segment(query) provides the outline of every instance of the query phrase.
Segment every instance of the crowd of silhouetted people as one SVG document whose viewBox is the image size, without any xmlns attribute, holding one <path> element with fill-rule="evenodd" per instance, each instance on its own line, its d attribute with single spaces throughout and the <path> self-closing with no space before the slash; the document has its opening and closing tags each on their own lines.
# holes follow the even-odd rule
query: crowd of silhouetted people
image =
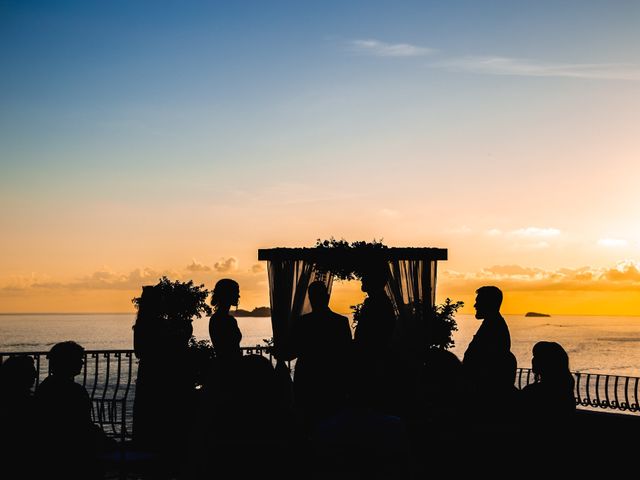
<svg viewBox="0 0 640 480">
<path fill-rule="evenodd" d="M 459 458 L 478 466 L 485 462 L 497 462 L 518 445 L 565 440 L 572 430 L 575 410 L 574 383 L 566 351 L 558 343 L 542 341 L 533 346 L 532 370 L 536 381 L 520 390 L 515 387 L 517 364 L 511 349 L 510 331 L 500 312 L 503 292 L 492 286 L 478 288 L 474 307 L 481 324 L 461 359 L 445 349 L 431 348 L 422 352 L 417 370 L 393 347 L 397 314 L 385 290 L 387 279 L 381 269 L 364 275 L 361 289 L 367 294 L 352 336 L 348 318 L 329 309 L 329 292 L 324 281 L 313 281 L 307 289 L 311 312 L 292 320 L 286 347 L 276 351 L 276 367 L 266 356 L 241 354 L 241 332 L 230 308 L 238 305 L 240 287 L 233 279 L 219 280 L 213 292 L 209 331 L 215 354 L 207 368 L 205 381 L 196 389 L 188 351 L 192 324 L 159 323 L 154 287 L 143 287 L 134 328 L 134 350 L 139 362 L 133 417 L 133 450 L 153 454 L 156 478 L 203 478 L 269 475 L 278 478 L 407 478 L 464 468 Z M 91 420 L 91 404 L 87 390 L 73 379 L 83 368 L 84 348 L 73 341 L 54 344 L 48 355 L 50 375 L 32 392 L 37 373 L 31 356 L 11 355 L 0 367 L 3 452 L 27 477 L 30 471 L 62 472 L 60 478 L 99 478 L 102 472 L 93 460 L 116 446 Z M 295 360 L 293 379 L 284 362 Z M 36 458 L 33 452 L 34 443 L 42 445 Z"/>
<path fill-rule="evenodd" d="M 85 387 L 75 381 L 74 377 L 82 371 L 85 354 L 82 346 L 72 341 L 64 341 L 53 346 L 47 355 L 49 366 L 49 374 L 32 393 L 32 388 L 37 378 L 37 370 L 32 357 L 25 355 L 12 356 L 5 360 L 0 368 L 2 444 L 0 450 L 3 455 L 2 467 L 5 472 L 12 472 L 10 478 L 100 478 L 102 473 L 97 459 L 100 454 L 115 450 L 117 446 L 115 440 L 109 438 L 91 419 L 91 400 Z"/>
</svg>

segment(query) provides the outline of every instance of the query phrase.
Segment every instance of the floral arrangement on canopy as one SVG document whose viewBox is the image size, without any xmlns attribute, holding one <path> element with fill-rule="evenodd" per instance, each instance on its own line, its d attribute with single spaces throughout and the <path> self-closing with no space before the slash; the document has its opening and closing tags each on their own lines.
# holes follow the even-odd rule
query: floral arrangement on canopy
<svg viewBox="0 0 640 480">
<path fill-rule="evenodd" d="M 383 250 L 389 248 L 381 242 L 375 239 L 371 242 L 361 241 L 349 242 L 344 239 L 336 240 L 333 236 L 328 240 L 323 240 L 317 239 L 315 246 L 318 249 L 330 249 L 334 254 L 330 256 L 327 259 L 315 264 L 316 271 L 323 273 L 330 273 L 336 278 L 340 280 L 361 280 L 366 270 L 366 256 L 372 252 Z"/>
<path fill-rule="evenodd" d="M 317 239 L 315 248 L 331 250 L 333 254 L 315 264 L 315 270 L 320 273 L 330 273 L 336 278 L 343 281 L 362 280 L 369 267 L 367 260 L 374 253 L 388 248 L 381 240 L 375 239 L 371 242 L 361 241 L 349 242 L 343 238 L 339 240 L 332 237 L 327 240 Z M 453 338 L 453 332 L 458 330 L 455 314 L 465 304 L 461 301 L 452 301 L 449 297 L 441 304 L 432 306 L 431 320 L 427 322 L 427 338 L 429 338 L 429 348 L 450 349 L 455 345 Z M 405 306 L 410 316 L 417 316 L 423 307 L 422 302 L 414 299 Z M 353 313 L 353 323 L 357 325 L 363 303 L 350 306 Z"/>
</svg>

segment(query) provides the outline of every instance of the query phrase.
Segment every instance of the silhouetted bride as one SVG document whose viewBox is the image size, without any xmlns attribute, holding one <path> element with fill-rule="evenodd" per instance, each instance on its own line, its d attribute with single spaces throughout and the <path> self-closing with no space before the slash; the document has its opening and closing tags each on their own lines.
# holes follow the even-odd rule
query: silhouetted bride
<svg viewBox="0 0 640 480">
<path fill-rule="evenodd" d="M 236 360 L 242 355 L 240 348 L 240 343 L 242 335 L 235 318 L 229 314 L 231 306 L 237 307 L 240 295 L 238 283 L 231 279 L 221 279 L 216 284 L 213 291 L 211 304 L 214 308 L 214 314 L 210 317 L 209 328 L 210 338 L 215 351 L 216 357 L 222 365 L 227 364 Z"/>
</svg>

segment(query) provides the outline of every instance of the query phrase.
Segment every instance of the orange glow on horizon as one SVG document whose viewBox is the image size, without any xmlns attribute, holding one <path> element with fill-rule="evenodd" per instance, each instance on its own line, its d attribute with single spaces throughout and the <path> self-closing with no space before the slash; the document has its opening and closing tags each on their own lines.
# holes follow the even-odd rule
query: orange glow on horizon
<svg viewBox="0 0 640 480">
<path fill-rule="evenodd" d="M 584 291 L 569 291 L 511 290 L 494 281 L 478 282 L 476 286 L 471 288 L 463 284 L 457 285 L 449 280 L 438 284 L 436 301 L 441 304 L 447 296 L 455 301 L 460 300 L 466 303 L 460 313 L 474 314 L 473 305 L 475 298 L 475 289 L 484 284 L 493 284 L 503 289 L 504 299 L 501 311 L 505 314 L 521 314 L 531 311 L 562 315 L 640 315 L 640 289 Z M 2 294 L 2 313 L 54 313 L 63 312 L 76 313 L 93 312 L 98 313 L 135 312 L 131 299 L 140 293 L 139 289 L 121 290 L 59 290 L 33 289 L 27 291 Z M 334 311 L 344 314 L 351 313 L 351 305 L 362 302 L 365 296 L 356 280 L 351 282 L 334 282 L 330 306 Z M 256 306 L 269 306 L 268 287 L 265 281 L 260 287 L 247 288 L 241 283 L 241 300 L 239 308 L 250 310 Z"/>
</svg>

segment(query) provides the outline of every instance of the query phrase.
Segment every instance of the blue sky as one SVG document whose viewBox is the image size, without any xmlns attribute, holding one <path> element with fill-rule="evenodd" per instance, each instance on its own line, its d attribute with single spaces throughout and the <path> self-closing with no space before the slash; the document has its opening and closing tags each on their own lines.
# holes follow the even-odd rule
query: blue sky
<svg viewBox="0 0 640 480">
<path fill-rule="evenodd" d="M 1 78 L 3 146 L 24 165 L 47 166 L 47 158 L 66 174 L 80 174 L 82 170 L 113 174 L 113 162 L 130 163 L 127 153 L 137 152 L 140 171 L 165 160 L 170 164 L 184 151 L 196 167 L 211 163 L 211 146 L 224 155 L 267 147 L 276 150 L 295 136 L 302 148 L 325 133 L 334 142 L 387 129 L 387 122 L 413 123 L 417 115 L 425 128 L 438 129 L 441 116 L 430 117 L 423 112 L 457 116 L 485 117 L 492 106 L 500 108 L 522 94 L 531 99 L 516 106 L 531 109 L 541 97 L 548 98 L 551 83 L 561 97 L 594 93 L 596 102 L 602 86 L 591 81 L 567 83 L 566 78 L 525 76 L 517 80 L 469 72 L 483 68 L 473 64 L 473 57 L 509 59 L 506 71 L 516 71 L 523 61 L 543 65 L 603 64 L 608 72 L 617 70 L 612 64 L 627 64 L 637 76 L 638 46 L 636 30 L 640 12 L 637 2 L 431 2 L 273 2 L 3 2 L 1 59 L 8 67 Z M 380 48 L 354 48 L 354 42 L 365 40 L 434 50 L 433 54 L 379 57 Z M 257 155 L 242 155 L 242 165 L 251 168 Z M 85 155 L 88 150 L 110 153 L 108 162 L 102 155 Z M 10 170 L 17 162 L 9 160 Z"/>
</svg>

